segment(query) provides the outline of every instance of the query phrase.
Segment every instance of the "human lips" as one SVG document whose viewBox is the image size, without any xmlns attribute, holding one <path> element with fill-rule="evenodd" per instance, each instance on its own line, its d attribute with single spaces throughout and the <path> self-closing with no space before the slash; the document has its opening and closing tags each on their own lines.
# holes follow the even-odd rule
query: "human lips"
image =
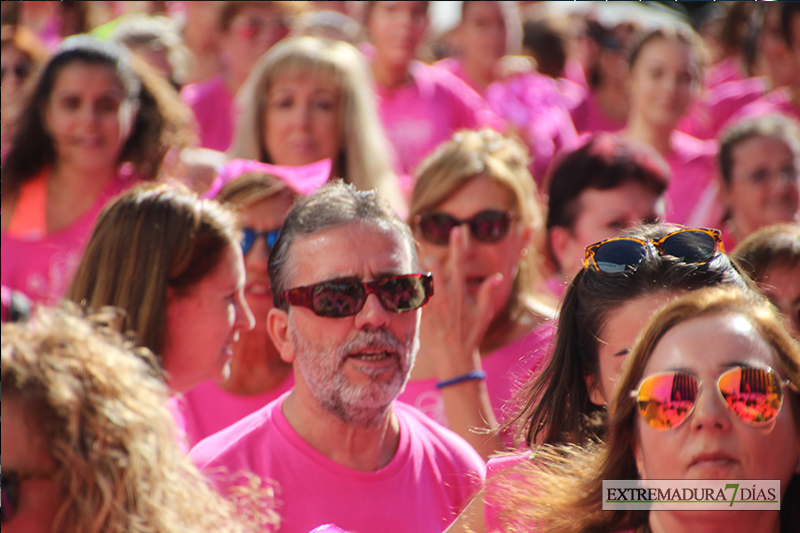
<svg viewBox="0 0 800 533">
<path fill-rule="evenodd" d="M 731 455 L 724 452 L 706 452 L 693 456 L 689 464 L 689 468 L 697 468 L 706 470 L 711 469 L 726 469 L 736 465 L 739 461 Z"/>
</svg>

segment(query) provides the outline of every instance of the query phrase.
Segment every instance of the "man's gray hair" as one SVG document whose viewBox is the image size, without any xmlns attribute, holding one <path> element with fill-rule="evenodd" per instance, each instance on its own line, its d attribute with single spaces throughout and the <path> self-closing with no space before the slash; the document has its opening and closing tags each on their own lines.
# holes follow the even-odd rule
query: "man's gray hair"
<svg viewBox="0 0 800 533">
<path fill-rule="evenodd" d="M 416 242 L 409 227 L 396 213 L 387 200 L 378 195 L 374 190 L 366 191 L 357 190 L 352 184 L 344 184 L 340 179 L 325 185 L 313 195 L 299 198 L 295 201 L 284 222 L 281 233 L 270 254 L 268 269 L 275 307 L 286 309 L 287 305 L 280 296 L 285 291 L 293 287 L 287 286 L 292 266 L 290 259 L 291 249 L 296 239 L 307 237 L 322 231 L 359 222 L 371 224 L 383 229 L 393 231 L 400 235 L 407 244 L 410 252 L 413 267 L 417 268 L 419 264 L 417 255 Z"/>
</svg>

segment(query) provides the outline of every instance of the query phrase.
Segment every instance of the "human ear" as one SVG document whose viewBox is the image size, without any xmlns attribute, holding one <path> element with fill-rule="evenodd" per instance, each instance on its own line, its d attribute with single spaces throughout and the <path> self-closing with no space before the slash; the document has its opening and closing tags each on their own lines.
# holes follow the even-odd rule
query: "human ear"
<svg viewBox="0 0 800 533">
<path fill-rule="evenodd" d="M 288 312 L 278 308 L 274 308 L 269 311 L 267 318 L 267 331 L 277 349 L 280 354 L 282 360 L 287 363 L 292 363 L 295 358 L 295 350 L 289 330 L 288 320 Z"/>
<path fill-rule="evenodd" d="M 606 401 L 598 381 L 597 376 L 593 375 L 586 375 L 584 378 L 587 390 L 591 402 L 596 405 L 601 406 L 605 406 Z"/>
<path fill-rule="evenodd" d="M 640 479 L 648 479 L 647 476 L 645 466 L 645 462 L 642 450 L 638 438 L 634 438 L 634 441 L 632 445 L 634 455 L 639 476 Z"/>
<path fill-rule="evenodd" d="M 570 231 L 567 227 L 555 226 L 549 230 L 549 238 L 551 250 L 558 267 L 561 272 L 567 272 L 573 270 L 574 262 L 570 254 L 571 248 L 570 244 L 572 239 Z"/>
</svg>

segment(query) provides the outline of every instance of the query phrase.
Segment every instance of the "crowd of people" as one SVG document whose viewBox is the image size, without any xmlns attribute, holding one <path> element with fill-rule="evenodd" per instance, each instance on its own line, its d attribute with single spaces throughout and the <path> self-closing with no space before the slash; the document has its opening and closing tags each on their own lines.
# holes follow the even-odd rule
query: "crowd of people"
<svg viewBox="0 0 800 533">
<path fill-rule="evenodd" d="M 10 532 L 155 531 L 388 532 L 499 531 L 626 532 L 708 531 L 786 532 L 800 530 L 800 3 L 710 3 L 684 12 L 657 6 L 523 2 L 20 2 L 2 2 L 2 368 L 3 410 L 2 526 Z M 780 480 L 780 511 L 603 511 L 602 482 L 639 479 Z M 681 383 L 678 397 L 657 395 Z"/>
</svg>

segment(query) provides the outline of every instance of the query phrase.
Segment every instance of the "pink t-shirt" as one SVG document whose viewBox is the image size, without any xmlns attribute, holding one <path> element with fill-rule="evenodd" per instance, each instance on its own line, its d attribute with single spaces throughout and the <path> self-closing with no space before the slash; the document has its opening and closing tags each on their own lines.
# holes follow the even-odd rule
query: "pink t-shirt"
<svg viewBox="0 0 800 533">
<path fill-rule="evenodd" d="M 228 89 L 222 73 L 205 81 L 185 86 L 180 93 L 181 99 L 192 109 L 199 128 L 200 146 L 206 148 L 224 152 L 229 148 L 233 140 L 234 120 L 234 97 Z"/>
<path fill-rule="evenodd" d="M 716 141 L 703 141 L 676 130 L 672 134 L 670 139 L 672 148 L 671 153 L 665 158 L 672 171 L 672 178 L 666 192 L 667 201 L 666 220 L 671 223 L 684 224 L 692 223 L 697 224 L 702 223 L 701 217 L 696 211 L 704 198 L 708 198 L 710 188 L 715 189 L 716 158 L 717 145 Z M 711 213 L 717 210 L 705 205 L 702 209 Z"/>
<path fill-rule="evenodd" d="M 602 109 L 593 93 L 590 93 L 578 106 L 571 110 L 571 115 L 575 129 L 580 134 L 588 133 L 593 134 L 597 132 L 617 132 L 625 127 L 627 120 L 617 121 L 608 116 Z"/>
<path fill-rule="evenodd" d="M 731 123 L 745 117 L 749 117 L 773 114 L 781 114 L 800 122 L 800 108 L 794 105 L 786 88 L 781 88 L 768 92 L 765 95 L 744 107 L 733 116 Z"/>
<path fill-rule="evenodd" d="M 462 129 L 478 129 L 482 127 L 489 127 L 503 132 L 504 124 L 477 93 L 448 71 L 413 60 L 408 68 L 413 81 L 396 88 L 387 88 L 378 84 L 376 90 L 379 100 L 379 112 L 388 137 L 396 153 L 399 174 L 410 178 L 419 163 L 441 143 L 449 139 L 455 131 Z M 414 188 L 406 186 L 409 190 Z"/>
<path fill-rule="evenodd" d="M 450 431 L 434 423 L 414 409 L 399 402 L 392 404 L 400 429 L 398 450 L 387 466 L 375 472 L 356 471 L 331 460 L 307 443 L 291 426 L 280 408 L 285 396 L 198 444 L 191 452 L 190 457 L 196 465 L 213 476 L 212 470 L 222 466 L 223 471 L 232 474 L 243 471 L 253 472 L 265 482 L 276 482 L 278 488 L 276 512 L 281 516 L 280 532 L 307 532 L 320 525 L 332 523 L 348 531 L 380 531 L 385 533 L 418 532 L 440 533 L 452 521 L 480 488 L 485 477 L 485 464 L 468 443 Z"/>
<path fill-rule="evenodd" d="M 765 78 L 746 78 L 746 79 L 722 83 L 706 90 L 700 98 L 683 118 L 677 127 L 678 130 L 703 140 L 716 139 L 722 130 L 726 127 L 737 112 L 745 106 L 759 99 L 764 93 L 767 87 Z"/>
<path fill-rule="evenodd" d="M 515 414 L 514 406 L 508 404 L 519 387 L 525 383 L 531 374 L 544 367 L 550 354 L 551 344 L 555 331 L 555 321 L 549 321 L 537 327 L 522 339 L 505 346 L 481 359 L 482 367 L 486 374 L 486 385 L 494 413 L 498 420 L 502 422 L 509 416 Z M 398 397 L 399 401 L 412 405 L 443 426 L 448 426 L 442 394 L 436 387 L 436 378 L 409 380 L 403 393 Z"/>
<path fill-rule="evenodd" d="M 533 162 L 531 170 L 537 183 L 542 182 L 553 159 L 561 151 L 578 147 L 578 138 L 569 111 L 569 102 L 556 81 L 546 76 L 536 73 L 519 74 L 507 81 L 494 83 L 487 88 L 486 99 L 493 110 L 504 119 L 520 134 L 528 146 Z"/>
<path fill-rule="evenodd" d="M 55 304 L 66 292 L 78 266 L 85 246 L 91 234 L 95 222 L 101 210 L 108 201 L 141 181 L 129 173 L 120 173 L 117 177 L 111 180 L 89 209 L 71 225 L 54 233 L 45 235 L 13 236 L 6 231 L 0 232 L 0 247 L 3 251 L 0 255 L 0 284 L 23 293 L 35 303 Z"/>
<path fill-rule="evenodd" d="M 183 395 L 181 406 L 184 423 L 184 429 L 190 446 L 195 445 L 203 439 L 218 432 L 270 403 L 294 387 L 294 378 L 292 373 L 275 389 L 263 394 L 252 396 L 245 396 L 232 394 L 211 381 L 204 382 Z"/>
<path fill-rule="evenodd" d="M 712 88 L 723 83 L 734 81 L 740 81 L 746 78 L 740 70 L 737 57 L 728 57 L 718 62 L 709 68 L 706 74 L 704 82 L 705 87 Z"/>
</svg>

